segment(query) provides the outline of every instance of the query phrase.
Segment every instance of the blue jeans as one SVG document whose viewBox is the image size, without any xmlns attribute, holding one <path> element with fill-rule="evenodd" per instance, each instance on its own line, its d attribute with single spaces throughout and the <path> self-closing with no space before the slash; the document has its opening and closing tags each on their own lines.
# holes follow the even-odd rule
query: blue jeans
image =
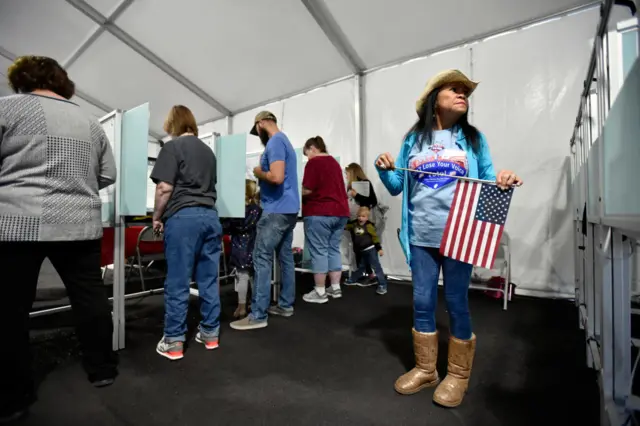
<svg viewBox="0 0 640 426">
<path fill-rule="evenodd" d="M 201 207 L 187 207 L 178 211 L 167 220 L 164 227 L 164 241 L 167 266 L 167 276 L 165 282 L 165 323 L 164 334 L 167 342 L 184 341 L 187 329 L 186 320 L 190 295 L 189 288 L 192 277 L 197 281 L 200 300 L 201 319 L 200 332 L 208 336 L 217 336 L 219 332 L 220 302 L 218 279 L 218 271 L 220 259 L 222 229 L 216 209 Z"/>
<path fill-rule="evenodd" d="M 438 248 L 422 247 L 411 245 L 410 247 L 413 282 L 414 314 L 414 327 L 416 331 L 429 333 L 436 331 L 436 322 L 435 315 L 437 303 L 437 293 L 440 270 L 442 268 L 444 283 L 445 298 L 450 319 L 450 331 L 453 336 L 459 339 L 466 340 L 470 339 L 472 335 L 470 314 L 468 304 L 468 292 L 473 266 L 441 255 Z"/>
<path fill-rule="evenodd" d="M 344 217 L 322 216 L 309 216 L 304 219 L 304 226 L 305 236 L 311 258 L 312 270 L 313 274 L 323 274 L 342 270 L 342 258 L 340 248 L 341 240 L 348 218 Z"/>
<path fill-rule="evenodd" d="M 295 300 L 295 274 L 293 254 L 292 250 L 293 234 L 298 214 L 285 214 L 270 213 L 262 215 L 257 224 L 257 232 L 253 256 L 255 276 L 254 283 L 255 290 L 252 295 L 252 302 L 250 318 L 255 321 L 267 321 L 267 310 L 270 304 L 271 284 L 274 256 L 276 251 L 280 263 L 281 281 L 281 289 L 278 304 L 283 309 L 291 309 Z"/>
<path fill-rule="evenodd" d="M 364 275 L 370 266 L 375 272 L 378 282 L 381 287 L 387 288 L 387 280 L 381 265 L 378 254 L 375 248 L 366 250 L 359 253 L 360 260 L 358 265 L 358 269 L 352 275 L 351 281 L 356 281 Z"/>
</svg>

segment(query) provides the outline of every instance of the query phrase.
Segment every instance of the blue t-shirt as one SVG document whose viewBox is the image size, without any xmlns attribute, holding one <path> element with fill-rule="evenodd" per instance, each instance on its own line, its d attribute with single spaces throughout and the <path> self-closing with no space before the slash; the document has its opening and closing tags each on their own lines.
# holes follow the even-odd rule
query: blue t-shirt
<svg viewBox="0 0 640 426">
<path fill-rule="evenodd" d="M 264 152 L 261 157 L 260 164 L 263 171 L 267 172 L 273 162 L 280 161 L 285 161 L 285 175 L 283 183 L 279 185 L 275 185 L 266 181 L 260 180 L 260 191 L 262 208 L 264 213 L 297 214 L 300 207 L 300 199 L 298 186 L 297 165 L 297 161 L 296 154 L 291 143 L 284 133 L 278 132 L 269 139 Z"/>
<path fill-rule="evenodd" d="M 455 191 L 456 183 L 455 177 L 448 177 L 420 174 L 412 172 L 409 184 L 410 193 L 409 206 L 410 245 L 439 248 Z M 411 150 L 408 163 L 409 169 L 455 176 L 468 176 L 468 162 L 466 154 L 456 143 L 457 132 L 446 130 L 434 131 L 431 145 L 416 143 Z"/>
</svg>

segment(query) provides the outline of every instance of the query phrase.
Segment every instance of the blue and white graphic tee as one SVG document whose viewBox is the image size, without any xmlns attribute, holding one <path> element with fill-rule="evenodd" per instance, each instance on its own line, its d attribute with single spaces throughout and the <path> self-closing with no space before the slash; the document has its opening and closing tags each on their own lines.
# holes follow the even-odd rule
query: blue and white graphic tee
<svg viewBox="0 0 640 426">
<path fill-rule="evenodd" d="M 409 169 L 448 175 L 440 176 L 410 172 L 409 232 L 411 245 L 427 247 L 439 247 L 453 199 L 456 186 L 456 180 L 453 176 L 468 176 L 468 162 L 466 154 L 456 143 L 457 131 L 445 130 L 434 131 L 432 143 L 415 144 L 409 156 Z"/>
</svg>

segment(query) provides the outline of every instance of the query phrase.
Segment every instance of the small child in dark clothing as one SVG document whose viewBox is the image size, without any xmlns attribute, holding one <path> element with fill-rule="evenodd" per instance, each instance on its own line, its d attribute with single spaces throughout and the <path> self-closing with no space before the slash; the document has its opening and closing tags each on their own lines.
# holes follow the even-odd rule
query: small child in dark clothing
<svg viewBox="0 0 640 426">
<path fill-rule="evenodd" d="M 387 281 L 379 259 L 384 254 L 378 237 L 376 233 L 375 225 L 369 221 L 369 208 L 365 207 L 360 207 L 358 211 L 357 219 L 347 223 L 346 230 L 350 231 L 352 237 L 354 252 L 360 255 L 360 261 L 357 269 L 345 283 L 345 285 L 359 285 L 357 282 L 365 273 L 369 265 L 374 271 L 378 280 L 377 294 L 383 295 L 387 293 Z"/>
<path fill-rule="evenodd" d="M 247 298 L 250 274 L 253 269 L 253 252 L 257 230 L 256 226 L 261 214 L 261 209 L 258 204 L 259 200 L 256 182 L 250 180 L 246 180 L 245 217 L 226 221 L 225 225 L 225 229 L 231 236 L 231 255 L 230 264 L 235 268 L 237 273 L 236 290 L 238 294 L 238 306 L 234 313 L 234 318 L 244 318 L 247 314 Z"/>
</svg>

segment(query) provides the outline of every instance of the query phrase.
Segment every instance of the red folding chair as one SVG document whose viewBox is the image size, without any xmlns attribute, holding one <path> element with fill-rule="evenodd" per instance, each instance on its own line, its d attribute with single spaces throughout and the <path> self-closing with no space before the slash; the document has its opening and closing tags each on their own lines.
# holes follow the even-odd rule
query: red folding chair
<svg viewBox="0 0 640 426">
<path fill-rule="evenodd" d="M 161 260 L 165 258 L 164 251 L 164 243 L 162 234 L 156 234 L 151 226 L 145 227 L 131 227 L 134 228 L 140 228 L 136 236 L 134 244 L 135 261 L 136 262 L 129 267 L 138 269 L 142 290 L 146 290 L 144 279 L 144 274 L 153 263 L 157 260 Z"/>
</svg>

